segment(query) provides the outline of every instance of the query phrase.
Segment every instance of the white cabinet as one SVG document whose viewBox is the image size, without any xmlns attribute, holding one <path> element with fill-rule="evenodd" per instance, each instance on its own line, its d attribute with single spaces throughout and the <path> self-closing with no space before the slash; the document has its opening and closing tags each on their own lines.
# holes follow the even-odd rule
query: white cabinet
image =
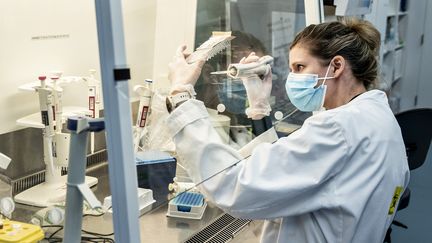
<svg viewBox="0 0 432 243">
<path fill-rule="evenodd" d="M 420 107 L 432 106 L 432 99 L 430 95 L 432 87 L 432 85 L 427 76 L 432 75 L 432 70 L 430 67 L 432 52 L 430 47 L 432 43 L 428 30 L 431 28 L 430 13 L 432 15 L 431 2 L 427 0 L 376 0 L 374 4 L 371 14 L 365 16 L 366 19 L 370 21 L 375 25 L 382 35 L 380 57 L 381 71 L 379 88 L 386 91 L 388 95 L 391 108 L 395 112 L 411 109 L 416 107 Z"/>
<path fill-rule="evenodd" d="M 381 47 L 379 59 L 380 59 L 380 69 L 379 84 L 378 88 L 386 91 L 389 97 L 389 102 L 391 107 L 394 112 L 398 112 L 400 109 L 401 95 L 400 83 L 405 75 L 406 53 L 406 43 L 408 23 L 408 16 L 409 0 L 379 0 L 375 2 L 371 13 L 365 16 L 365 18 L 374 24 L 381 33 Z"/>
</svg>

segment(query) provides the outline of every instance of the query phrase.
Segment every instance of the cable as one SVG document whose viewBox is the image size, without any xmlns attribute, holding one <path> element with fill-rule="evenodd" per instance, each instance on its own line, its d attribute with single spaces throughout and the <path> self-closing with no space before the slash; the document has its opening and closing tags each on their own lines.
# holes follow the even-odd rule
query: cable
<svg viewBox="0 0 432 243">
<path fill-rule="evenodd" d="M 97 233 L 95 232 L 87 231 L 82 229 L 81 231 L 86 234 L 92 235 L 105 237 L 106 236 L 110 236 L 114 235 L 114 232 L 106 234 Z"/>
<path fill-rule="evenodd" d="M 62 230 L 63 230 L 64 227 L 62 225 L 60 228 L 55 231 L 48 237 L 45 239 L 49 240 L 56 234 Z"/>
<path fill-rule="evenodd" d="M 81 240 L 84 240 L 90 242 L 107 242 L 114 243 L 115 241 L 113 239 L 104 237 L 91 237 L 83 236 L 82 235 Z"/>
<path fill-rule="evenodd" d="M 99 214 L 83 214 L 83 217 L 88 217 L 86 216 L 93 217 L 99 217 L 104 215 L 106 213 L 101 213 Z"/>
<path fill-rule="evenodd" d="M 11 218 L 7 217 L 7 216 L 0 212 L 0 215 L 5 218 L 9 220 L 11 220 Z"/>
<path fill-rule="evenodd" d="M 63 227 L 63 225 L 43 225 L 39 227 L 43 228 L 58 227 L 64 228 Z"/>
</svg>

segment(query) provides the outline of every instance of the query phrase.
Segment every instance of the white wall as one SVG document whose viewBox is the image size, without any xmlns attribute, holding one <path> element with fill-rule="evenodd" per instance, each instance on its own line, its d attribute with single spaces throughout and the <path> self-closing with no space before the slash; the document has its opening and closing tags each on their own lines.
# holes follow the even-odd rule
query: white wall
<svg viewBox="0 0 432 243">
<path fill-rule="evenodd" d="M 144 1 L 140 0 L 126 0 L 122 2 L 123 12 L 124 33 L 125 37 L 126 53 L 127 62 L 131 70 L 131 74 L 130 87 L 132 88 L 134 85 L 142 83 L 147 78 L 153 79 L 153 66 L 155 38 L 156 12 L 157 0 L 148 0 Z M 130 96 L 134 97 L 135 95 L 130 88 Z"/>
<path fill-rule="evenodd" d="M 97 79 L 100 79 L 96 21 L 94 1 L 84 0 L 69 1 L 65 0 L 40 0 L 36 1 L 16 0 L 0 0 L 0 31 L 1 35 L 0 46 L 0 134 L 24 128 L 15 124 L 16 120 L 22 117 L 39 111 L 39 107 L 37 94 L 19 91 L 18 87 L 23 84 L 37 80 L 37 76 L 44 73 L 48 75 L 50 70 L 62 70 L 65 75 L 88 76 L 88 69 L 97 69 Z M 131 69 L 131 76 L 130 87 L 140 83 L 146 78 L 155 78 L 153 61 L 158 61 L 157 72 L 166 75 L 168 62 L 174 53 L 175 47 L 187 39 L 185 35 L 191 35 L 192 41 L 187 44 L 193 44 L 193 35 L 172 26 L 180 27 L 176 18 L 184 14 L 194 20 L 195 11 L 189 16 L 190 1 L 184 4 L 176 3 L 179 8 L 172 8 L 171 1 L 142 0 L 124 0 L 122 4 L 127 63 Z M 63 105 L 72 105 L 87 106 L 86 85 L 82 83 L 65 87 Z M 155 52 L 156 9 L 158 4 L 163 5 L 159 9 L 159 44 Z M 178 41 L 172 42 L 179 34 L 177 30 L 181 32 L 181 37 Z M 134 92 L 130 92 L 130 96 L 134 96 Z M 154 53 L 159 53 L 156 59 Z M 179 9 L 184 12 L 178 14 Z"/>
<path fill-rule="evenodd" d="M 19 91 L 18 86 L 33 81 L 37 81 L 37 77 L 43 73 L 47 74 L 52 70 L 62 70 L 65 75 L 77 75 L 88 76 L 88 70 L 92 68 L 99 69 L 94 1 L 82 0 L 69 1 L 65 0 L 40 0 L 36 1 L 14 0 L 0 0 L 0 31 L 1 35 L 0 46 L 0 134 L 22 128 L 15 125 L 15 120 L 24 116 L 38 111 L 38 99 L 36 94 Z M 65 90 L 64 95 L 64 105 L 79 105 L 86 106 L 86 87 L 84 83 Z"/>
<path fill-rule="evenodd" d="M 184 0 L 180 1 L 164 0 L 157 0 L 156 18 L 154 55 L 153 64 L 153 78 L 155 81 L 155 88 L 165 88 L 169 87 L 169 82 L 167 78 L 168 72 L 168 63 L 171 61 L 177 47 L 182 44 L 186 44 L 190 53 L 194 46 L 196 12 L 197 0 Z"/>
</svg>

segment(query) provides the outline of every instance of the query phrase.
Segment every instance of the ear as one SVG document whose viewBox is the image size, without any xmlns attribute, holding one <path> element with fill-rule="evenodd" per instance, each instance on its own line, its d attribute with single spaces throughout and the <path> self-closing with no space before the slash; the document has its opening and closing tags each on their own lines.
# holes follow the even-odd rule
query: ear
<svg viewBox="0 0 432 243">
<path fill-rule="evenodd" d="M 343 74 L 344 70 L 345 69 L 347 64 L 345 58 L 339 55 L 336 55 L 332 60 L 330 64 L 331 66 L 331 71 L 333 71 L 333 77 L 336 78 L 340 77 Z"/>
</svg>

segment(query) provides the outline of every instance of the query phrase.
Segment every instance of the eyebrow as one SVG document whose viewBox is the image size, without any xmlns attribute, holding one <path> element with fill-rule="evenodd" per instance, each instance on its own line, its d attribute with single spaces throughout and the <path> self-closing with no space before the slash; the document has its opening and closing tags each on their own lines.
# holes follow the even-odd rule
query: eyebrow
<svg viewBox="0 0 432 243">
<path fill-rule="evenodd" d="M 298 62 L 294 62 L 290 64 L 288 65 L 290 66 L 296 66 L 297 64 L 306 65 L 302 62 L 296 61 Z"/>
</svg>

